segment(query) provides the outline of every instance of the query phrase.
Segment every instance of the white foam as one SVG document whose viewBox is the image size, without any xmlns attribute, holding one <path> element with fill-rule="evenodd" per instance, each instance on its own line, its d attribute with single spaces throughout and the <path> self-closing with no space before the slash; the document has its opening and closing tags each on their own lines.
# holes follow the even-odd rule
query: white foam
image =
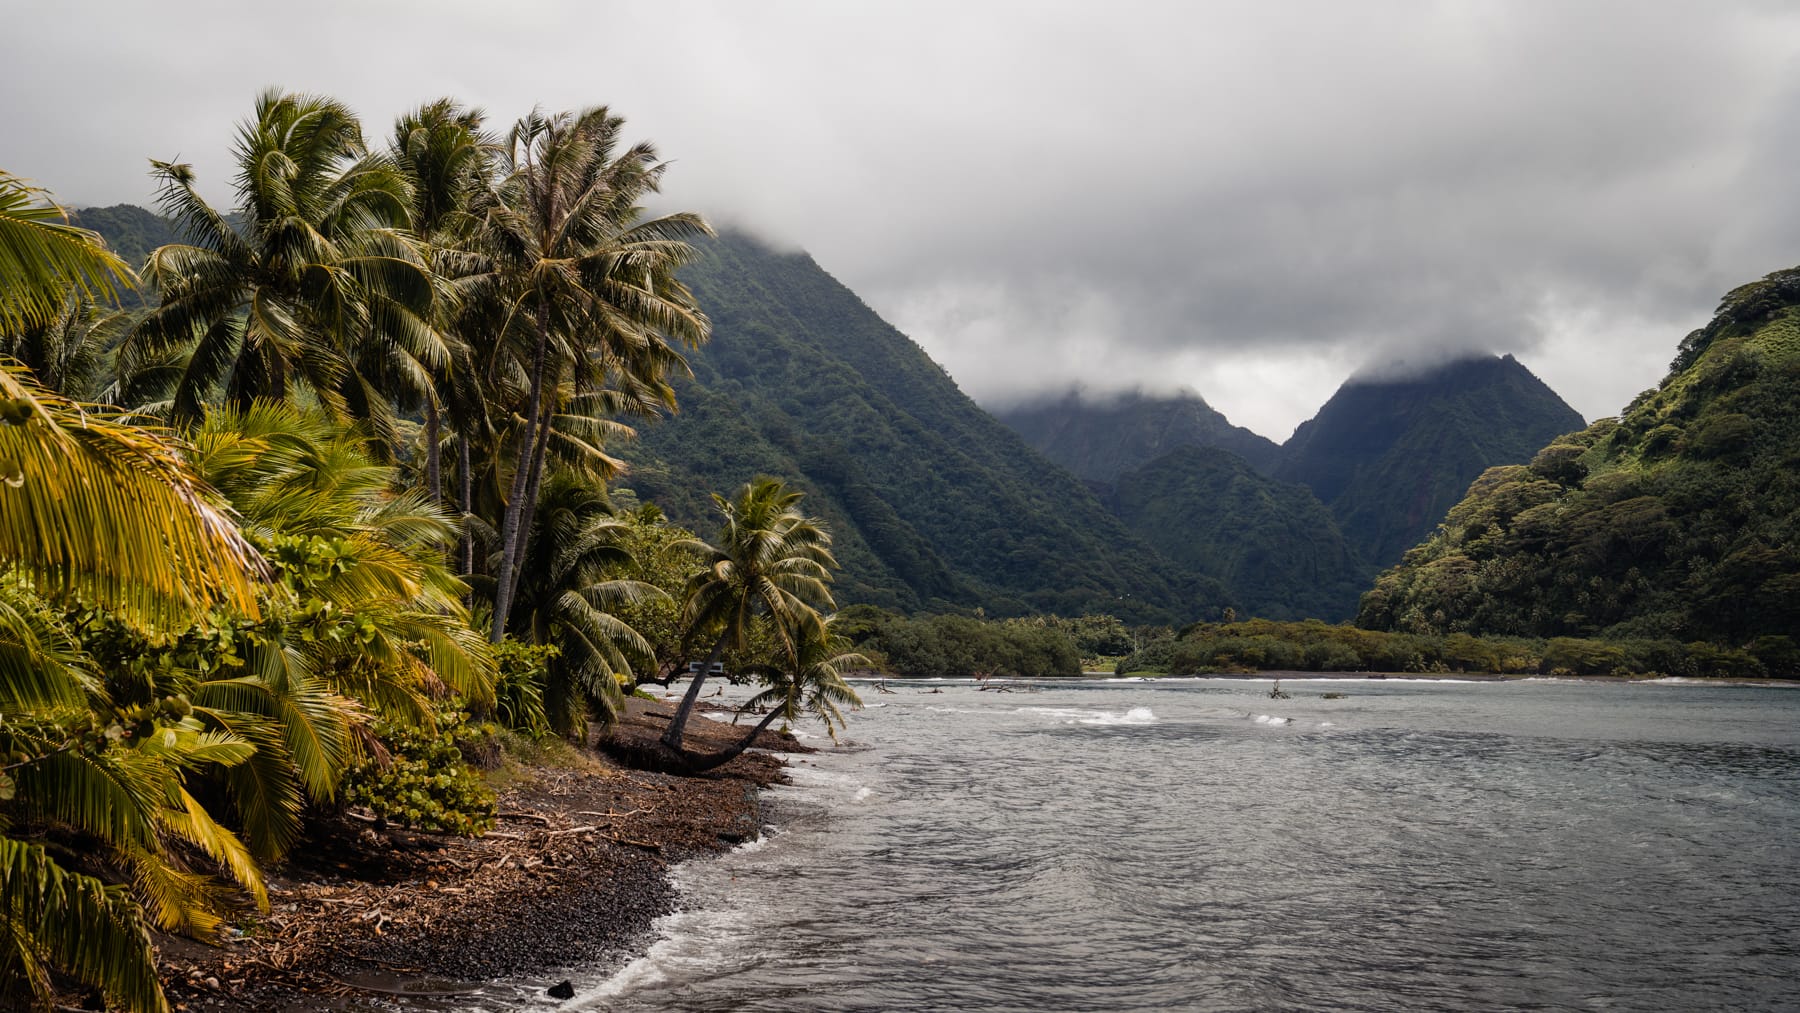
<svg viewBox="0 0 1800 1013">
<path fill-rule="evenodd" d="M 1259 724 L 1265 724 L 1273 726 L 1279 726 L 1289 724 L 1292 719 L 1288 717 L 1273 716 L 1265 714 L 1259 714 L 1254 717 L 1254 721 Z"/>
<path fill-rule="evenodd" d="M 1107 712 L 1101 712 L 1093 716 L 1080 719 L 1080 723 L 1088 725 L 1138 725 L 1154 723 L 1156 719 L 1152 711 L 1145 707 L 1135 707 L 1122 714 Z"/>
<path fill-rule="evenodd" d="M 1134 707 L 1123 713 L 1110 711 L 1066 708 L 1018 707 L 1014 713 L 1039 715 L 1052 718 L 1063 724 L 1077 724 L 1103 726 L 1108 725 L 1140 725 L 1154 723 L 1156 719 L 1152 711 L 1145 707 Z"/>
<path fill-rule="evenodd" d="M 1317 725 L 1322 728 L 1335 727 L 1334 722 L 1326 721 L 1322 721 Z"/>
<path fill-rule="evenodd" d="M 852 801 L 856 802 L 860 802 L 866 799 L 872 794 L 872 790 L 866 786 L 858 789 L 852 797 Z"/>
</svg>

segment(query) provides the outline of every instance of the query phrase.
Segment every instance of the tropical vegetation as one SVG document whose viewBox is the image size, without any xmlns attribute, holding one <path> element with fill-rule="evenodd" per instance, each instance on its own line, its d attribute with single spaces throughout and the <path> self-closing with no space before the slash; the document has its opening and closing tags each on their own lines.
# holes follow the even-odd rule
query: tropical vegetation
<svg viewBox="0 0 1800 1013">
<path fill-rule="evenodd" d="M 468 763 L 492 749 L 499 726 L 586 741 L 590 722 L 609 723 L 638 679 L 667 677 L 700 642 L 762 686 L 763 725 L 816 713 L 834 733 L 856 698 L 842 677 L 864 661 L 832 632 L 829 536 L 780 482 L 760 480 L 731 500 L 717 549 L 662 519 L 653 505 L 614 508 L 606 488 L 621 466 L 609 446 L 632 432 L 625 420 L 671 412 L 685 353 L 707 339 L 709 322 L 676 274 L 710 230 L 693 213 L 646 214 L 666 169 L 651 145 L 627 141 L 623 119 L 604 108 L 527 116 L 497 135 L 478 112 L 442 99 L 400 116 L 389 144 L 371 144 L 354 112 L 332 98 L 268 91 L 237 134 L 232 207 L 214 208 L 189 165 L 153 162 L 166 234 L 114 208 L 90 219 L 131 225 L 141 272 L 26 182 L 0 173 L 0 961 L 0 1004 L 38 1008 L 71 987 L 128 1010 L 165 1010 L 151 944 L 152 928 L 211 939 L 240 904 L 267 905 L 263 869 L 305 840 L 311 820 L 351 804 L 414 831 L 477 834 L 492 824 L 494 800 Z"/>
<path fill-rule="evenodd" d="M 1359 626 L 1412 633 L 1632 639 L 1668 637 L 1740 646 L 1792 673 L 1800 630 L 1800 469 L 1800 269 L 1782 271 L 1728 293 L 1710 322 L 1685 338 L 1664 382 L 1636 398 L 1623 414 L 1548 443 L 1528 464 L 1491 469 L 1479 478 L 1431 537 L 1380 578 L 1362 601 Z"/>
<path fill-rule="evenodd" d="M 1707 678 L 1760 678 L 1794 671 L 1791 651 L 1764 651 L 1661 638 L 1601 639 L 1566 637 L 1473 636 L 1467 633 L 1432 634 L 1387 632 L 1319 621 L 1285 622 L 1258 619 L 1239 622 L 1204 623 L 1146 638 L 1142 646 L 1116 663 L 1117 675 L 1201 675 L 1266 671 L 1471 674 Z"/>
</svg>

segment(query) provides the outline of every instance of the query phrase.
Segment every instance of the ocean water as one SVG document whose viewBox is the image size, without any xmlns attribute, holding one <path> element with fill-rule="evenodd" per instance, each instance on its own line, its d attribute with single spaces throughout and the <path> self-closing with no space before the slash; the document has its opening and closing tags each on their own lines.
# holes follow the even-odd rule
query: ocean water
<svg viewBox="0 0 1800 1013">
<path fill-rule="evenodd" d="M 1800 689 L 1703 685 L 1284 679 L 1289 700 L 1269 699 L 1266 679 L 1046 683 L 998 693 L 963 684 L 889 683 L 893 694 L 862 687 L 869 708 L 853 717 L 848 745 L 792 760 L 794 785 L 770 793 L 768 835 L 736 852 L 678 869 L 684 907 L 662 921 L 649 953 L 621 970 L 576 975 L 578 994 L 561 1008 L 592 1011 L 1203 1010 L 1604 1009 L 1800 1008 Z"/>
</svg>

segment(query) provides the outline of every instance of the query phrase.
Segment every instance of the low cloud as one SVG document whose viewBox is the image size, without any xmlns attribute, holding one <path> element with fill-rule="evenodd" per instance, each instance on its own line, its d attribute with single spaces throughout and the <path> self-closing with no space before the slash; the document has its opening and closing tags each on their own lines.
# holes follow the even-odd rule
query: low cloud
<svg viewBox="0 0 1800 1013">
<path fill-rule="evenodd" d="M 34 6 L 0 44 L 0 86 L 15 97 L 0 162 L 81 203 L 148 202 L 147 156 L 194 160 L 209 194 L 227 199 L 231 131 L 264 85 L 334 93 L 361 111 L 375 136 L 403 109 L 445 93 L 484 107 L 500 123 L 529 110 L 608 102 L 672 159 L 668 200 L 806 250 L 943 363 L 972 396 L 996 404 L 1079 382 L 1094 390 L 1193 387 L 1234 420 L 1279 439 L 1356 370 L 1478 352 L 1515 353 L 1588 417 L 1611 413 L 1659 377 L 1677 342 L 1730 287 L 1800 260 L 1800 201 L 1791 179 L 1800 153 L 1800 16 L 1784 4 L 1400 4 L 813 4 L 515 4 L 501 18 L 488 3 L 401 7 L 321 2 L 299 21 L 252 6 L 173 2 L 152 8 L 92 2 Z"/>
</svg>

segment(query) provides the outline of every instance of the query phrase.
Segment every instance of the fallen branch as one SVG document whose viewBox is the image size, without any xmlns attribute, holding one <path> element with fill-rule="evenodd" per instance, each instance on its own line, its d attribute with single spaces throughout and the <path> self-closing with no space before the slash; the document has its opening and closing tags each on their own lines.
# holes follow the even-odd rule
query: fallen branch
<svg viewBox="0 0 1800 1013">
<path fill-rule="evenodd" d="M 660 853 L 663 847 L 658 843 L 641 841 L 604 834 L 599 834 L 605 839 L 617 843 L 653 851 Z"/>
</svg>

